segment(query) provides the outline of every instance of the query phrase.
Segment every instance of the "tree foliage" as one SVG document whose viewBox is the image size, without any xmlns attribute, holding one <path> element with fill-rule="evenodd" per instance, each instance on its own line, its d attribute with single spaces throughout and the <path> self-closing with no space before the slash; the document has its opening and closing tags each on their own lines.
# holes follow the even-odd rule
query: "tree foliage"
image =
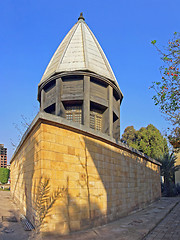
<svg viewBox="0 0 180 240">
<path fill-rule="evenodd" d="M 124 131 L 123 136 L 122 134 L 122 138 L 121 140 L 126 143 L 130 146 L 136 149 L 138 148 L 137 144 L 137 140 L 138 136 L 137 137 L 137 132 L 134 128 L 133 126 L 128 126 Z"/>
<path fill-rule="evenodd" d="M 166 153 L 159 159 L 158 159 L 161 163 L 161 175 L 164 176 L 164 182 L 166 191 L 166 195 L 168 196 L 172 196 L 173 194 L 173 190 L 172 185 L 174 180 L 174 176 L 175 172 L 179 170 L 180 168 L 180 166 L 178 165 L 176 165 L 176 161 L 177 157 L 175 156 L 173 152 L 171 154 L 167 153 Z"/>
<path fill-rule="evenodd" d="M 153 158 L 158 159 L 165 153 L 169 151 L 168 148 L 166 139 L 162 136 L 159 130 L 151 124 L 150 123 L 147 127 L 143 127 L 139 129 L 141 130 L 135 130 L 133 126 L 128 126 L 125 130 L 122 136 L 122 141 L 127 143 L 130 146 L 140 151 Z"/>
<path fill-rule="evenodd" d="M 3 185 L 4 184 L 8 182 L 9 174 L 10 170 L 6 168 L 0 168 L 0 181 Z"/>
<path fill-rule="evenodd" d="M 176 153 L 180 151 L 180 127 L 177 127 L 172 130 L 174 131 L 171 131 L 171 135 L 170 133 L 168 137 L 170 143 L 173 145 L 174 149 L 174 150 Z"/>
<path fill-rule="evenodd" d="M 167 120 L 171 122 L 171 123 L 174 127 L 171 133 L 172 137 L 175 137 L 175 129 L 180 127 L 180 69 L 179 71 L 180 65 L 180 33 L 175 32 L 173 38 L 173 39 L 168 42 L 167 47 L 164 47 L 163 50 L 159 49 L 156 44 L 156 40 L 152 41 L 151 43 L 155 46 L 157 50 L 160 54 L 163 64 L 160 68 L 161 78 L 161 79 L 162 80 L 153 82 L 152 88 L 155 90 L 155 94 L 153 97 L 155 104 L 159 106 L 161 111 Z"/>
</svg>

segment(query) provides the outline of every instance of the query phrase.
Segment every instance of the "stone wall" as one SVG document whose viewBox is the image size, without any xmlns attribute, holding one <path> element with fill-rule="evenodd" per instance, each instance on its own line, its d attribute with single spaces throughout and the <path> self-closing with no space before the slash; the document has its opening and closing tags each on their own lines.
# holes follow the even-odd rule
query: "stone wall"
<svg viewBox="0 0 180 240">
<path fill-rule="evenodd" d="M 76 123 L 70 123 L 65 120 L 60 121 L 58 117 L 47 114 L 40 113 L 36 118 L 23 138 L 11 161 L 11 191 L 12 195 L 23 211 L 33 224 L 40 223 L 42 232 L 52 232 L 63 234 L 96 226 L 112 221 L 144 206 L 160 197 L 160 166 L 156 161 L 145 156 L 144 155 L 110 139 L 100 136 L 93 131 L 90 133 L 80 127 L 74 127 Z M 43 203 L 42 199 L 46 199 Z M 41 209 L 44 209 L 43 214 Z"/>
</svg>

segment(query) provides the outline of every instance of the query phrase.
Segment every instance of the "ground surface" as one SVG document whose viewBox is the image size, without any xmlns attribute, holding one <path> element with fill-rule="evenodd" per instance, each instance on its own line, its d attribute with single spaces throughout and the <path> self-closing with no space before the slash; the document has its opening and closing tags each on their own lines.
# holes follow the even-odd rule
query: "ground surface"
<svg viewBox="0 0 180 240">
<path fill-rule="evenodd" d="M 28 232 L 24 230 L 22 225 L 20 221 L 20 213 L 17 207 L 11 199 L 10 192 L 5 192 L 1 191 L 0 194 L 0 240 L 29 240 L 33 239 L 52 240 L 60 239 L 69 240 L 97 240 L 101 239 L 106 240 L 161 240 L 180 240 L 180 197 L 172 198 L 164 198 L 152 204 L 146 208 L 121 219 L 112 223 L 100 227 L 85 231 L 79 232 L 66 236 L 50 235 L 46 237 L 37 236 L 34 232 Z M 17 222 L 8 222 L 9 217 L 16 217 Z"/>
<path fill-rule="evenodd" d="M 25 231 L 19 219 L 20 217 L 20 213 L 17 207 L 13 202 L 11 198 L 11 195 L 9 191 L 0 191 L 0 240 L 25 240 L 29 238 L 30 234 L 30 232 Z M 9 220 L 13 218 L 12 217 L 17 219 L 17 222 L 9 222 Z M 2 218 L 3 216 L 3 220 Z"/>
<path fill-rule="evenodd" d="M 174 208 L 172 210 L 153 230 L 142 240 L 162 240 L 160 239 L 166 240 L 170 240 L 168 239 L 175 240 L 180 240 L 180 203 L 178 203 L 178 205 Z"/>
</svg>

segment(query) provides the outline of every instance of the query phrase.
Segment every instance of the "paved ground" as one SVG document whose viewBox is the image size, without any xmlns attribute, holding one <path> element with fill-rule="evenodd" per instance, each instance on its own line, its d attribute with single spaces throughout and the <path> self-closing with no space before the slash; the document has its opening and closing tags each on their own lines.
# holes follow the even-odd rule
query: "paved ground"
<svg viewBox="0 0 180 240">
<path fill-rule="evenodd" d="M 178 203 L 178 205 L 174 208 L 172 210 L 153 230 L 142 240 L 170 240 L 168 239 L 175 240 L 180 240 L 180 203 Z"/>
<path fill-rule="evenodd" d="M 24 231 L 24 229 L 20 221 L 20 214 L 18 209 L 11 199 L 10 192 L 8 191 L 0 191 L 0 240 L 25 240 L 29 238 L 30 234 L 30 232 Z M 11 218 L 14 217 L 19 221 L 17 222 L 9 222 L 10 218 Z M 2 218 L 3 216 L 4 220 Z"/>
<path fill-rule="evenodd" d="M 0 240 L 28 240 L 32 239 L 53 240 L 97 240 L 101 239 L 106 240 L 160 240 L 160 239 L 165 240 L 180 240 L 180 197 L 174 198 L 164 198 L 152 204 L 146 208 L 121 219 L 112 223 L 96 228 L 90 230 L 79 232 L 66 236 L 59 236 L 53 235 L 45 237 L 36 236 L 33 232 L 28 232 L 24 230 L 19 219 L 20 218 L 20 214 L 18 209 L 12 201 L 10 197 L 10 192 L 4 192 L 0 191 Z M 19 222 L 10 222 L 2 220 L 2 216 L 6 217 L 15 216 Z"/>
</svg>

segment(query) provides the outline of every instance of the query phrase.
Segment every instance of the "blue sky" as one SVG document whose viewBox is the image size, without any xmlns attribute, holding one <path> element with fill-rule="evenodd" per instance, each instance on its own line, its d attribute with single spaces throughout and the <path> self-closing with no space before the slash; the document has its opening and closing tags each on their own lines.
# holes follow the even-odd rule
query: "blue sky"
<svg viewBox="0 0 180 240">
<path fill-rule="evenodd" d="M 121 135 L 127 126 L 133 125 L 137 129 L 150 123 L 154 125 L 163 133 L 169 125 L 161 115 L 158 108 L 154 104 L 152 99 L 153 91 L 149 89 L 153 81 L 158 81 L 160 78 L 159 68 L 162 64 L 160 57 L 150 42 L 155 39 L 160 46 L 165 46 L 175 31 L 179 31 L 180 27 L 179 13 L 180 5 L 180 0 L 131 0 L 127 1 L 123 0 L 98 0 L 84 1 L 34 0 L 7 0 L 0 2 L 1 13 L 0 18 L 0 96 L 1 103 L 0 124 L 0 143 L 4 143 L 8 150 L 8 162 L 13 154 L 13 149 L 10 138 L 16 143 L 18 142 L 18 133 L 13 123 L 20 124 L 21 118 L 21 114 L 31 120 L 36 111 L 38 111 L 39 105 L 37 101 L 37 89 L 38 85 L 47 65 L 56 49 L 67 33 L 76 22 L 79 16 L 80 12 L 83 12 L 86 22 L 96 37 L 104 51 L 109 61 L 117 79 L 124 96 L 121 106 Z"/>
</svg>

